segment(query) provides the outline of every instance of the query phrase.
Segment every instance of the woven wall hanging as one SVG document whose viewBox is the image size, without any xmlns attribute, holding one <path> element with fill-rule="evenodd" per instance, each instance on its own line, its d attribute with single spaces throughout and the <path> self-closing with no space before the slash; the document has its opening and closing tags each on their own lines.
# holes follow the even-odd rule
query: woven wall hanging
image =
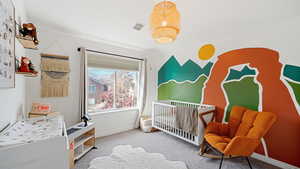
<svg viewBox="0 0 300 169">
<path fill-rule="evenodd" d="M 69 63 L 69 57 L 67 56 L 56 55 L 50 54 L 41 54 L 41 97 L 63 97 L 68 96 L 69 84 L 69 74 L 70 70 Z"/>
</svg>

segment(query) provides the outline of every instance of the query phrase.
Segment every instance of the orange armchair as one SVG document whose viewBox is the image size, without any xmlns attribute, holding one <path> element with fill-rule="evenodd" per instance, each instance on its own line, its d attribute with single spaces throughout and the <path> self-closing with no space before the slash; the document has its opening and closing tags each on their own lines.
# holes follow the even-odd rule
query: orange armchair
<svg viewBox="0 0 300 169">
<path fill-rule="evenodd" d="M 260 145 L 260 140 L 267 132 L 271 127 L 276 120 L 276 114 L 269 112 L 259 112 L 247 109 L 243 107 L 239 106 L 234 106 L 231 111 L 229 121 L 227 124 L 214 122 L 210 122 L 205 129 L 204 140 L 202 144 L 202 155 L 204 154 L 207 148 L 205 145 L 214 150 L 221 153 L 221 160 L 219 168 L 221 169 L 224 156 L 229 157 L 238 156 L 246 158 L 251 169 L 252 169 L 250 162 L 248 158 L 256 149 Z"/>
</svg>

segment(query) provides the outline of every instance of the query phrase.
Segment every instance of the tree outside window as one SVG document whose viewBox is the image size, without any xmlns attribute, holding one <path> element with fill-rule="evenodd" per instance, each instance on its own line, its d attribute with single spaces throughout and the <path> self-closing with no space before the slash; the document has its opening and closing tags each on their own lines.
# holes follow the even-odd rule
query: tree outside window
<svg viewBox="0 0 300 169">
<path fill-rule="evenodd" d="M 93 68 L 88 68 L 88 92 L 89 90 L 88 99 L 88 112 L 91 113 L 114 109 L 131 108 L 136 107 L 137 103 L 138 79 L 138 72 L 132 71 L 111 70 L 107 69 Z"/>
</svg>

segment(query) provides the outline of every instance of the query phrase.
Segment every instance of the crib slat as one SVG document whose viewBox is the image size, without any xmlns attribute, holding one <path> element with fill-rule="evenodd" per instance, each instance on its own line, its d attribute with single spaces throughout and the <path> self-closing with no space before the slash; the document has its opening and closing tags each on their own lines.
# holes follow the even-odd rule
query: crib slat
<svg viewBox="0 0 300 169">
<path fill-rule="evenodd" d="M 173 113 L 172 117 L 173 121 L 173 132 L 176 133 L 176 120 L 175 113 L 175 109 L 171 110 L 174 111 L 171 113 Z"/>
<path fill-rule="evenodd" d="M 165 111 L 165 128 L 168 132 L 168 120 L 167 122 L 168 119 L 168 115 L 167 117 L 168 112 L 168 108 L 166 108 Z"/>
<path fill-rule="evenodd" d="M 169 131 L 169 107 L 166 112 L 166 121 L 167 127 L 167 131 Z"/>
<path fill-rule="evenodd" d="M 168 112 L 168 129 L 171 133 L 172 130 L 171 121 L 171 111 L 172 111 L 169 107 Z"/>
<path fill-rule="evenodd" d="M 168 132 L 168 108 L 166 108 L 165 111 L 165 123 L 166 129 Z"/>
<path fill-rule="evenodd" d="M 163 123 L 163 127 L 166 131 L 166 108 L 164 108 L 164 109 L 163 113 L 164 111 L 163 116 L 163 121 L 164 119 Z"/>
<path fill-rule="evenodd" d="M 164 107 L 160 107 L 162 108 L 161 121 L 161 126 L 164 130 Z"/>
</svg>

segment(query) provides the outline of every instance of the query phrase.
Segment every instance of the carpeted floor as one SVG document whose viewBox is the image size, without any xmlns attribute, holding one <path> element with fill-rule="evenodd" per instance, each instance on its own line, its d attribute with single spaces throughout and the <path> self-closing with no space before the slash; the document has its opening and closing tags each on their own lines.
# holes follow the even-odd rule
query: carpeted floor
<svg viewBox="0 0 300 169">
<path fill-rule="evenodd" d="M 186 163 L 189 169 L 218 169 L 220 161 L 199 156 L 197 153 L 199 148 L 195 146 L 185 142 L 179 139 L 161 132 L 149 133 L 144 133 L 139 130 L 133 130 L 126 132 L 122 133 L 97 139 L 96 144 L 99 149 L 93 150 L 76 162 L 76 169 L 87 169 L 91 160 L 97 157 L 102 156 L 110 155 L 114 147 L 118 145 L 131 145 L 135 147 L 143 147 L 147 152 L 156 153 L 160 153 L 164 155 L 169 160 L 182 161 Z M 248 169 L 249 167 L 246 160 L 238 158 L 234 159 L 226 159 L 224 160 L 222 169 Z M 278 168 L 265 163 L 254 159 L 250 159 L 254 169 L 278 169 Z"/>
</svg>

